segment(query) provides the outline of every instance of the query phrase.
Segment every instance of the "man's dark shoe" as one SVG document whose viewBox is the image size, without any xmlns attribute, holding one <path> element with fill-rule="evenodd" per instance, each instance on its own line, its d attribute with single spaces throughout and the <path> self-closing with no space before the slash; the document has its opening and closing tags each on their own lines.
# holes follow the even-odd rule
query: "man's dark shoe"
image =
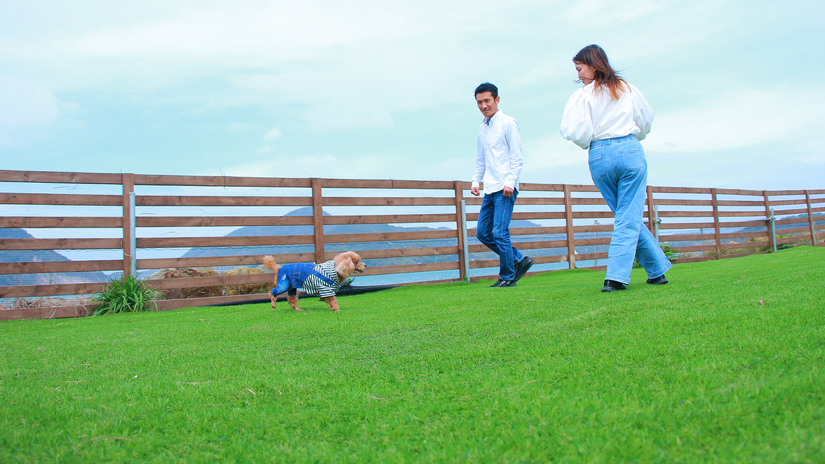
<svg viewBox="0 0 825 464">
<path fill-rule="evenodd" d="M 609 280 L 605 280 L 602 292 L 611 292 L 615 291 L 626 290 L 627 287 L 622 283 L 617 281 Z"/>
<path fill-rule="evenodd" d="M 668 283 L 668 281 L 665 276 L 664 274 L 660 276 L 652 279 L 647 279 L 646 283 L 650 284 L 655 285 L 663 285 Z"/>
<path fill-rule="evenodd" d="M 516 263 L 515 270 L 515 276 L 512 282 L 516 282 L 519 280 L 527 273 L 530 268 L 534 263 L 533 259 L 528 256 L 524 256 L 522 260 Z"/>
<path fill-rule="evenodd" d="M 513 287 L 517 286 L 515 282 L 516 281 L 510 280 L 499 279 L 497 282 L 490 286 L 490 288 L 509 287 Z"/>
</svg>

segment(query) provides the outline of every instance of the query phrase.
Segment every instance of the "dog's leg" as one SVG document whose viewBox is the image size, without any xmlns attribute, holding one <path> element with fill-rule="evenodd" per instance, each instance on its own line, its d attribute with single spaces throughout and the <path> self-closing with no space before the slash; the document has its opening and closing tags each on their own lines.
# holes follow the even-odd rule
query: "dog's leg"
<svg viewBox="0 0 825 464">
<path fill-rule="evenodd" d="M 272 308 L 276 308 L 277 300 L 276 296 L 274 296 L 270 291 L 269 293 L 271 302 L 271 306 Z"/>
<path fill-rule="evenodd" d="M 332 296 L 328 297 L 322 297 L 321 300 L 326 302 L 329 306 L 332 311 L 339 311 L 339 306 L 337 300 L 335 296 Z"/>
<path fill-rule="evenodd" d="M 303 309 L 299 308 L 297 304 L 298 303 L 298 299 L 297 295 L 288 295 L 288 302 L 291 307 L 297 311 L 303 311 Z"/>
</svg>

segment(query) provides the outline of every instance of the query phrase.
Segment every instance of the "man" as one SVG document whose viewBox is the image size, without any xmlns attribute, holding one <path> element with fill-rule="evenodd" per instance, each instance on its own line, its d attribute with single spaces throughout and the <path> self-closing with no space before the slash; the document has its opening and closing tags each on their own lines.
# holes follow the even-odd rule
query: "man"
<svg viewBox="0 0 825 464">
<path fill-rule="evenodd" d="M 471 193 L 478 197 L 480 182 L 484 184 L 484 196 L 477 223 L 477 238 L 500 257 L 500 272 L 498 281 L 490 287 L 513 287 L 526 273 L 533 263 L 532 259 L 523 255 L 511 244 L 509 226 L 515 201 L 518 194 L 518 180 L 522 167 L 522 157 L 521 142 L 518 123 L 498 109 L 499 99 L 497 87 L 489 83 L 483 83 L 476 88 L 475 95 L 478 107 L 484 116 L 478 135 L 476 165 L 472 181 Z"/>
</svg>

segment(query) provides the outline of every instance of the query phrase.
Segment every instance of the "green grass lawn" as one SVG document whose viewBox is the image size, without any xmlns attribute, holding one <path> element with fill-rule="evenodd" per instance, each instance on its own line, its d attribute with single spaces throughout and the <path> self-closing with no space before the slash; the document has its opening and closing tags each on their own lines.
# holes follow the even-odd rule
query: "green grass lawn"
<svg viewBox="0 0 825 464">
<path fill-rule="evenodd" d="M 488 282 L 414 286 L 339 299 L 342 310 L 336 315 L 317 299 L 302 299 L 303 314 L 282 303 L 274 310 L 267 304 L 187 309 L 157 313 L 132 313 L 77 319 L 0 322 L 0 462 L 755 462 L 825 462 L 825 248 L 802 247 L 771 254 L 675 266 L 668 274 L 671 283 L 661 287 L 646 285 L 644 271 L 635 269 L 628 292 L 600 293 L 603 272 L 583 270 L 549 272 L 523 279 L 517 288 L 491 289 Z"/>
</svg>

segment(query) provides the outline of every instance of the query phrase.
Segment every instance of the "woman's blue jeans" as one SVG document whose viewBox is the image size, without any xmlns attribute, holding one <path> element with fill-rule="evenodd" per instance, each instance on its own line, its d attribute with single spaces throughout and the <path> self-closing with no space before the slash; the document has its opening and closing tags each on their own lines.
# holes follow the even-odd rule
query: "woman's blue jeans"
<svg viewBox="0 0 825 464">
<path fill-rule="evenodd" d="M 499 256 L 500 260 L 500 279 L 512 281 L 515 277 L 515 263 L 520 262 L 524 257 L 511 243 L 509 227 L 518 190 L 514 190 L 513 195 L 509 197 L 504 196 L 502 190 L 491 194 L 485 194 L 478 217 L 476 238 Z"/>
<path fill-rule="evenodd" d="M 666 273 L 672 266 L 665 256 L 656 239 L 643 224 L 643 216 L 646 193 L 647 164 L 642 146 L 634 135 L 597 141 L 591 143 L 589 151 L 589 166 L 592 179 L 615 216 L 614 228 L 609 248 L 606 278 L 629 285 L 634 257 L 646 271 L 649 278 L 656 278 Z"/>
</svg>

